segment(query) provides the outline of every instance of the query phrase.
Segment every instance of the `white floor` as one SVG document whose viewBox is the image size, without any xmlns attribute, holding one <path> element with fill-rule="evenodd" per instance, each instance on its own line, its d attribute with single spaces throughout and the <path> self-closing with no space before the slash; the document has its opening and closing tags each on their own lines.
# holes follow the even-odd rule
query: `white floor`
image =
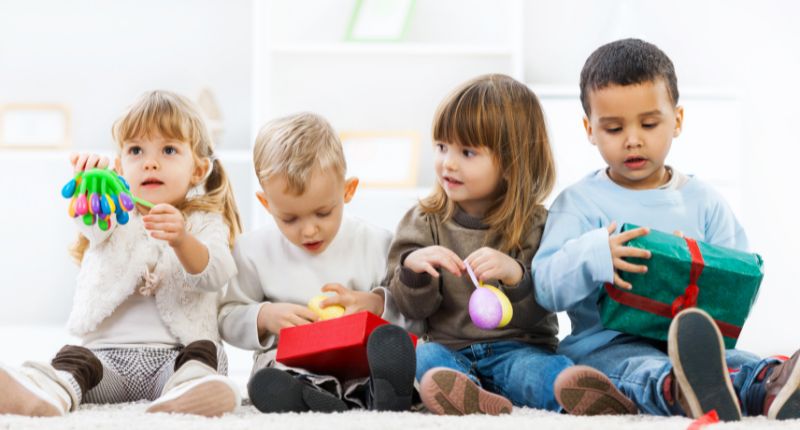
<svg viewBox="0 0 800 430">
<path fill-rule="evenodd" d="M 644 416 L 620 417 L 574 417 L 524 408 L 516 408 L 511 415 L 499 417 L 472 416 L 468 417 L 439 417 L 424 413 L 380 413 L 364 411 L 351 411 L 344 414 L 327 415 L 317 414 L 261 414 L 251 406 L 242 407 L 237 412 L 216 420 L 176 415 L 144 414 L 145 402 L 117 405 L 83 405 L 77 412 L 62 418 L 30 418 L 0 415 L 0 429 L 12 428 L 37 429 L 62 428 L 66 429 L 107 428 L 117 430 L 124 424 L 125 430 L 163 428 L 202 430 L 207 429 L 247 429 L 264 428 L 273 429 L 300 428 L 305 429 L 316 428 L 352 430 L 359 429 L 381 430 L 388 429 L 416 430 L 450 428 L 485 430 L 490 429 L 549 429 L 553 428 L 573 430 L 600 428 L 685 429 L 691 424 L 691 420 L 677 417 L 667 418 Z M 34 326 L 18 327 L 0 326 L 0 362 L 15 366 L 27 360 L 49 361 L 58 348 L 67 343 L 77 343 L 77 339 L 71 338 L 61 326 Z M 250 352 L 227 346 L 230 363 L 230 375 L 244 391 L 252 363 Z M 800 420 L 777 422 L 759 418 L 746 418 L 743 422 L 720 425 L 722 429 L 778 428 L 783 429 L 800 428 Z"/>
</svg>

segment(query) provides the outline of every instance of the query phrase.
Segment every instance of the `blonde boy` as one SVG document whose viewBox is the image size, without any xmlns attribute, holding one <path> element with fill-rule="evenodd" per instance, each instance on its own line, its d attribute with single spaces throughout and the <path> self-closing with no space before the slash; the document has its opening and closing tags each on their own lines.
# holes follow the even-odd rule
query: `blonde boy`
<svg viewBox="0 0 800 430">
<path fill-rule="evenodd" d="M 254 152 L 254 165 L 262 189 L 256 193 L 259 201 L 274 219 L 276 225 L 246 233 L 239 238 L 234 250 L 239 273 L 231 283 L 221 305 L 219 321 L 222 338 L 238 347 L 256 351 L 254 367 L 248 390 L 252 402 L 261 412 L 341 411 L 351 407 L 366 407 L 379 410 L 405 410 L 410 407 L 415 366 L 413 346 L 404 330 L 390 324 L 373 331 L 367 344 L 371 377 L 343 382 L 332 376 L 311 374 L 302 369 L 288 368 L 274 361 L 280 329 L 314 322 L 318 318 L 306 305 L 310 298 L 323 292 L 336 293 L 322 303 L 322 307 L 337 304 L 345 308 L 345 315 L 366 310 L 393 322 L 404 323 L 384 289 L 379 286 L 386 272 L 386 261 L 392 233 L 343 215 L 343 208 L 354 196 L 359 179 L 345 177 L 346 167 L 342 146 L 334 130 L 324 118 L 311 113 L 301 113 L 272 121 L 264 126 L 257 137 Z"/>
</svg>

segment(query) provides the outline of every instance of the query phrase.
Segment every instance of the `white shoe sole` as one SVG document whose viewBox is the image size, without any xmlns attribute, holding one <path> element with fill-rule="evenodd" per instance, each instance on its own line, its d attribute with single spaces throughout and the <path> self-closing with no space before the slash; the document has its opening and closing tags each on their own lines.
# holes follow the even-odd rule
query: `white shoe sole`
<svg viewBox="0 0 800 430">
<path fill-rule="evenodd" d="M 240 401 L 239 394 L 226 377 L 215 375 L 205 377 L 188 383 L 182 387 L 178 387 L 155 401 L 149 406 L 146 412 L 151 413 L 177 413 L 197 415 L 209 417 L 217 417 L 236 409 Z"/>
</svg>

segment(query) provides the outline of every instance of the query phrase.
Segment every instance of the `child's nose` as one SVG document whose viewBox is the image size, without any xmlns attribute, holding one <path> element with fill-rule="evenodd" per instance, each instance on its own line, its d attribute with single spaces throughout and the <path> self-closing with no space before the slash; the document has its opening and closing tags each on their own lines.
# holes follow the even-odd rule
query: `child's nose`
<svg viewBox="0 0 800 430">
<path fill-rule="evenodd" d="M 637 133 L 632 132 L 626 136 L 626 140 L 625 143 L 627 148 L 632 148 L 641 147 L 643 143 L 641 138 L 639 137 Z"/>
<path fill-rule="evenodd" d="M 304 237 L 312 237 L 316 234 L 317 230 L 317 227 L 315 223 L 310 222 L 304 224 L 301 231 Z"/>
<path fill-rule="evenodd" d="M 443 161 L 443 165 L 446 170 L 456 170 L 458 165 L 456 160 L 450 154 L 446 154 Z"/>
<path fill-rule="evenodd" d="M 158 163 L 155 159 L 151 158 L 149 158 L 145 160 L 144 165 L 145 170 L 154 170 L 158 168 L 159 167 Z"/>
</svg>

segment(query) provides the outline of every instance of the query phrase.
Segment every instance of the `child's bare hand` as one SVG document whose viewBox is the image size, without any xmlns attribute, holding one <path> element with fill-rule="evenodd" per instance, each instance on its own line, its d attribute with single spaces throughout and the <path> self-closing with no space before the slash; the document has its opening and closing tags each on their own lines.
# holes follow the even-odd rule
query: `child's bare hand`
<svg viewBox="0 0 800 430">
<path fill-rule="evenodd" d="M 523 274 L 522 268 L 517 261 L 506 254 L 488 247 L 482 247 L 470 254 L 466 259 L 467 263 L 471 266 L 478 280 L 482 282 L 491 279 L 498 279 L 506 285 L 515 285 L 521 281 Z"/>
<path fill-rule="evenodd" d="M 403 265 L 408 268 L 417 273 L 421 273 L 426 272 L 435 278 L 440 277 L 437 268 L 444 268 L 456 276 L 460 277 L 465 268 L 463 263 L 459 257 L 453 251 L 441 246 L 430 246 L 418 249 L 409 254 L 405 259 Z"/>
<path fill-rule="evenodd" d="M 618 271 L 623 271 L 633 273 L 647 273 L 647 266 L 643 265 L 639 265 L 627 262 L 622 258 L 631 257 L 649 259 L 651 255 L 650 251 L 642 249 L 625 246 L 627 242 L 635 238 L 644 236 L 649 233 L 649 229 L 642 227 L 636 229 L 623 232 L 619 234 L 615 234 L 617 225 L 615 221 L 608 226 L 609 238 L 609 245 L 611 253 L 613 267 L 615 268 L 614 280 L 614 284 L 619 287 L 628 290 L 632 289 L 632 285 L 621 278 Z"/>
<path fill-rule="evenodd" d="M 185 227 L 185 221 L 183 215 L 178 209 L 171 205 L 163 203 L 158 204 L 151 208 L 148 214 L 143 216 L 144 227 L 150 234 L 153 238 L 167 241 L 172 248 L 180 246 L 187 234 Z"/>
<path fill-rule="evenodd" d="M 333 292 L 337 294 L 327 298 L 320 303 L 320 307 L 324 308 L 331 305 L 338 305 L 345 308 L 344 316 L 366 310 L 378 316 L 382 315 L 384 307 L 384 299 L 380 294 L 371 292 L 359 291 L 355 291 L 336 283 L 331 283 L 323 286 L 321 290 L 324 292 Z"/>
<path fill-rule="evenodd" d="M 268 333 L 277 335 L 282 328 L 293 327 L 310 323 L 318 320 L 316 314 L 305 306 L 289 303 L 265 303 L 261 305 L 257 318 L 257 326 L 260 337 L 264 337 Z"/>
<path fill-rule="evenodd" d="M 101 155 L 88 153 L 72 153 L 69 157 L 70 162 L 73 167 L 75 173 L 95 168 L 105 169 L 109 166 L 110 162 L 109 158 Z"/>
</svg>

